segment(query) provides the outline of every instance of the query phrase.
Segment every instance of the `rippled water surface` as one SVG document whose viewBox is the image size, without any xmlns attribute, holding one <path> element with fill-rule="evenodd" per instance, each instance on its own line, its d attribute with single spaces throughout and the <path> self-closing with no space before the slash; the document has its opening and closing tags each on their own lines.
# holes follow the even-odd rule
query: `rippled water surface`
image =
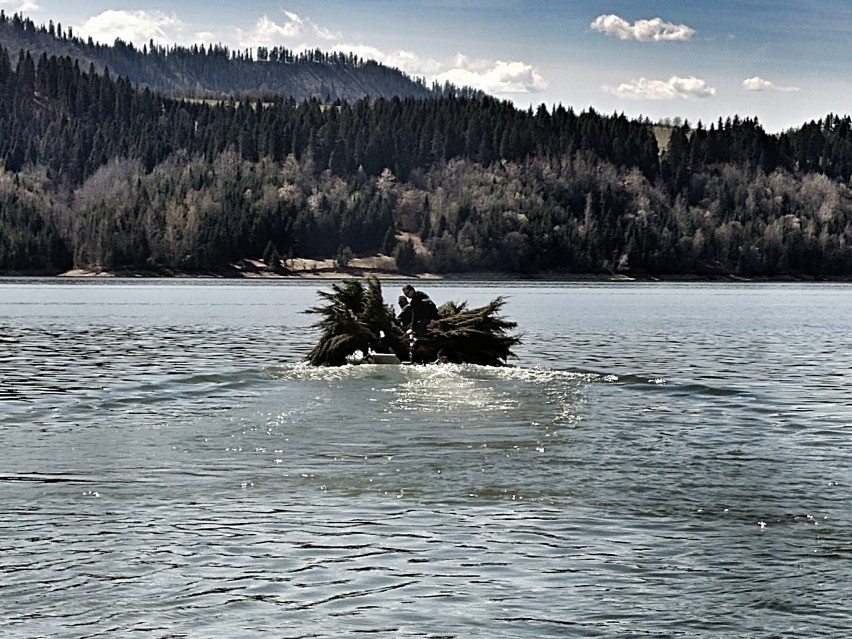
<svg viewBox="0 0 852 639">
<path fill-rule="evenodd" d="M 852 626 L 852 326 L 852 286 L 810 285 L 424 283 L 434 300 L 468 300 L 474 306 L 506 294 L 505 313 L 525 335 L 513 368 L 497 369 L 463 366 L 309 368 L 300 361 L 317 338 L 305 313 L 324 283 L 4 280 L 0 282 L 0 628 L 3 638 L 68 637 L 336 637 L 352 635 L 450 637 L 847 637 Z M 398 284 L 385 284 L 385 298 L 395 300 Z"/>
</svg>

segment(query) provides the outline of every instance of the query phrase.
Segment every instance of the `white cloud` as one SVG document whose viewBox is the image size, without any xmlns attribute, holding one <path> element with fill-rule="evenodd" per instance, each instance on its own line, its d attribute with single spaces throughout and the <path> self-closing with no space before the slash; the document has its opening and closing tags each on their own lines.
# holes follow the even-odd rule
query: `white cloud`
<svg viewBox="0 0 852 639">
<path fill-rule="evenodd" d="M 412 51 L 404 50 L 396 50 L 390 54 L 374 59 L 387 65 L 398 69 L 412 76 L 426 76 L 431 77 L 438 73 L 443 69 L 443 65 L 438 61 L 431 58 L 422 58 Z"/>
<path fill-rule="evenodd" d="M 0 8 L 11 5 L 10 10 L 11 14 L 18 13 L 22 14 L 25 13 L 41 12 L 41 8 L 37 3 L 25 0 L 24 1 L 18 0 L 0 0 Z"/>
<path fill-rule="evenodd" d="M 642 42 L 685 41 L 691 39 L 696 31 L 685 24 L 678 25 L 663 21 L 660 17 L 647 20 L 638 20 L 632 24 L 623 18 L 613 14 L 605 14 L 597 17 L 590 25 L 592 29 L 610 36 L 615 36 L 622 40 L 636 40 Z"/>
<path fill-rule="evenodd" d="M 743 80 L 742 84 L 743 88 L 749 91 L 768 91 L 791 92 L 795 92 L 799 91 L 799 87 L 787 86 L 780 86 L 776 85 L 772 82 L 756 76 Z"/>
<path fill-rule="evenodd" d="M 428 81 L 449 82 L 457 86 L 466 86 L 493 94 L 535 93 L 546 90 L 549 85 L 537 69 L 530 65 L 519 61 L 499 61 L 471 58 L 459 52 L 449 64 L 430 58 L 422 58 L 412 51 L 402 50 L 387 53 L 373 46 L 363 45 L 340 44 L 332 48 L 331 52 L 352 53 L 366 60 L 371 59 L 386 65 L 397 68 L 411 76 L 424 78 Z"/>
<path fill-rule="evenodd" d="M 110 44 L 117 38 L 140 46 L 152 39 L 160 43 L 171 44 L 178 39 L 173 34 L 182 28 L 182 22 L 173 14 L 169 15 L 159 11 L 137 11 L 107 10 L 98 15 L 87 19 L 79 30 L 83 35 L 90 36 L 95 40 L 103 43 Z"/>
<path fill-rule="evenodd" d="M 241 47 L 265 46 L 278 44 L 281 39 L 287 39 L 300 36 L 304 29 L 304 21 L 296 14 L 285 12 L 288 20 L 282 24 L 277 23 L 264 14 L 259 19 L 251 31 L 236 30 Z"/>
<path fill-rule="evenodd" d="M 668 81 L 656 80 L 651 80 L 643 77 L 628 83 L 622 83 L 616 87 L 602 86 L 604 90 L 620 98 L 640 100 L 654 100 L 699 99 L 713 98 L 716 94 L 716 89 L 707 85 L 705 81 L 694 76 L 686 77 L 673 76 Z"/>
<path fill-rule="evenodd" d="M 339 40 L 343 35 L 339 32 L 334 32 L 329 29 L 320 26 L 313 23 L 310 23 L 316 36 L 323 40 Z"/>
<path fill-rule="evenodd" d="M 521 94 L 541 92 L 548 88 L 548 83 L 536 68 L 526 63 L 519 61 L 495 61 L 471 60 L 462 55 L 457 55 L 454 66 L 438 75 L 435 79 L 442 83 L 447 81 L 457 86 L 467 86 L 492 94 Z"/>
<path fill-rule="evenodd" d="M 311 35 L 324 41 L 338 40 L 342 35 L 314 23 L 308 19 L 304 19 L 296 13 L 285 11 L 286 21 L 279 23 L 271 19 L 265 14 L 259 19 L 252 30 L 248 31 L 236 29 L 237 39 L 240 47 L 275 46 L 285 44 L 281 40 L 303 37 L 309 38 Z M 295 50 L 312 49 L 314 46 L 303 43 L 297 47 L 288 44 L 288 48 Z"/>
<path fill-rule="evenodd" d="M 742 82 L 743 87 L 747 90 L 754 91 L 761 91 L 770 89 L 774 86 L 772 83 L 759 77 L 755 76 L 747 79 Z"/>
<path fill-rule="evenodd" d="M 454 58 L 452 65 L 454 68 L 463 69 L 473 72 L 480 73 L 487 72 L 494 64 L 491 60 L 485 59 L 477 59 L 471 58 L 466 55 L 461 53 L 457 53 Z"/>
</svg>

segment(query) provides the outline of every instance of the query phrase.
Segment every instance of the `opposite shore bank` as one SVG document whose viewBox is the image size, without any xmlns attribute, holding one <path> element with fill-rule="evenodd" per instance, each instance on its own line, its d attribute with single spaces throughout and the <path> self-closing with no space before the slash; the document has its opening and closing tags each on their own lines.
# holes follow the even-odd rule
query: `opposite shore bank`
<svg viewBox="0 0 852 639">
<path fill-rule="evenodd" d="M 178 279 L 213 279 L 296 280 L 335 280 L 372 277 L 387 280 L 505 281 L 630 282 L 836 282 L 852 282 L 852 277 L 818 276 L 799 274 L 768 277 L 743 277 L 733 274 L 721 273 L 666 275 L 633 274 L 625 272 L 590 274 L 586 273 L 543 272 L 526 274 L 490 271 L 443 273 L 404 273 L 397 270 L 391 257 L 377 256 L 369 258 L 355 258 L 343 268 L 332 259 L 320 260 L 301 258 L 286 259 L 278 270 L 269 269 L 262 261 L 246 259 L 217 271 L 183 271 L 168 269 L 105 270 L 75 269 L 60 273 L 38 272 L 16 272 L 0 273 L 0 277 L 57 277 L 71 279 L 112 278 L 142 279 L 147 278 Z"/>
</svg>

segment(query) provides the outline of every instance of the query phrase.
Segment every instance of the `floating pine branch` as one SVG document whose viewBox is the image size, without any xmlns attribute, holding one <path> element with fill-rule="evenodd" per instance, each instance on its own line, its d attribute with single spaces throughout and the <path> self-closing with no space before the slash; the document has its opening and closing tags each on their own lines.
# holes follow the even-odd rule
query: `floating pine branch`
<svg viewBox="0 0 852 639">
<path fill-rule="evenodd" d="M 431 323 L 427 331 L 426 338 L 440 359 L 457 363 L 470 363 L 491 366 L 504 365 L 509 358 L 514 356 L 512 348 L 520 342 L 520 337 L 511 333 L 518 324 L 503 319 L 499 313 L 505 303 L 505 298 L 499 297 L 483 307 L 468 309 L 466 303 L 458 304 L 450 302 L 445 304 L 439 309 L 440 319 Z"/>
<path fill-rule="evenodd" d="M 332 292 L 320 291 L 319 296 L 328 303 L 310 308 L 305 312 L 319 315 L 321 319 L 314 325 L 322 331 L 319 341 L 307 356 L 308 362 L 317 366 L 342 366 L 357 350 L 366 353 L 371 348 L 375 348 L 381 343 L 402 359 L 407 359 L 407 344 L 403 330 L 395 323 L 392 309 L 383 302 L 381 286 L 377 278 L 368 278 L 365 287 L 358 279 L 332 285 Z"/>
</svg>

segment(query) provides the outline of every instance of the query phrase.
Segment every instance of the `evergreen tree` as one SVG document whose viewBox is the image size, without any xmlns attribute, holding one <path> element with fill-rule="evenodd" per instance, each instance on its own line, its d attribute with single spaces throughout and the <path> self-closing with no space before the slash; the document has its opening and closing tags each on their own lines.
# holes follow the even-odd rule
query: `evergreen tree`
<svg viewBox="0 0 852 639">
<path fill-rule="evenodd" d="M 409 239 L 404 241 L 399 242 L 394 250 L 393 255 L 396 265 L 399 271 L 405 273 L 413 274 L 418 272 L 420 266 L 418 257 L 412 240 Z"/>
</svg>

